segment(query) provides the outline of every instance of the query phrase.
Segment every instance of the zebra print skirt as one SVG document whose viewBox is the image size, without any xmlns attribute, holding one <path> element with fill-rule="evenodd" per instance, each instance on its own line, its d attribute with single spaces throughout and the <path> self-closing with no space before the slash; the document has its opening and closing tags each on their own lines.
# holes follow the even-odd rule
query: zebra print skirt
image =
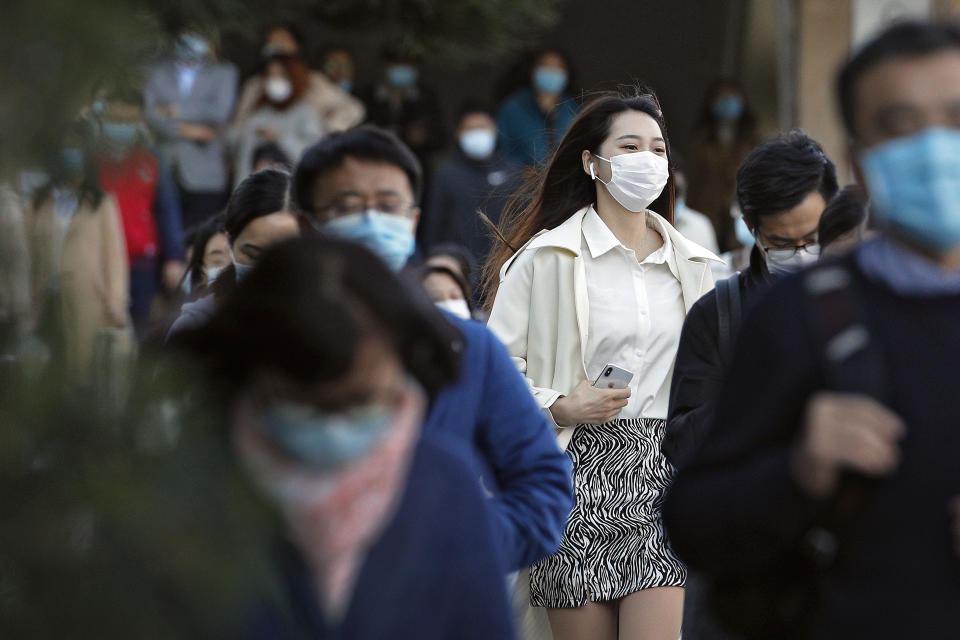
<svg viewBox="0 0 960 640">
<path fill-rule="evenodd" d="M 560 550 L 530 568 L 530 605 L 557 608 L 585 606 L 588 602 L 619 599 L 642 589 L 665 586 L 684 586 L 687 570 L 670 548 L 663 525 L 661 512 L 665 493 L 673 477 L 674 469 L 660 451 L 665 425 L 664 419 L 619 419 L 600 425 L 582 425 L 577 427 L 566 452 L 573 460 L 576 503 L 568 519 Z"/>
</svg>

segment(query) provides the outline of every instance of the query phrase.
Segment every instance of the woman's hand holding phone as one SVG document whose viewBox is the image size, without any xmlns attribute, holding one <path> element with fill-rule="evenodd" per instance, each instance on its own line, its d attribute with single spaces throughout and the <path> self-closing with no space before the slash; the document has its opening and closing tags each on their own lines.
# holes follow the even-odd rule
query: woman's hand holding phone
<svg viewBox="0 0 960 640">
<path fill-rule="evenodd" d="M 601 424 L 613 420 L 628 403 L 631 392 L 630 388 L 620 389 L 602 389 L 594 387 L 590 382 L 585 380 L 580 383 L 569 395 L 557 399 L 550 408 L 551 413 L 559 426 L 573 426 L 579 424 Z"/>
</svg>

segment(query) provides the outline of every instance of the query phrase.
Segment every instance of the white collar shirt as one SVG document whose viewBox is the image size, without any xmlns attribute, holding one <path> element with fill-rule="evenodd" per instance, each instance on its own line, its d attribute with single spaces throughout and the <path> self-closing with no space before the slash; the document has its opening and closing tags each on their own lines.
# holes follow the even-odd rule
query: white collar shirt
<svg viewBox="0 0 960 640">
<path fill-rule="evenodd" d="M 589 328 L 585 353 L 586 372 L 589 380 L 595 380 L 607 364 L 617 365 L 633 373 L 629 403 L 617 417 L 622 419 L 647 418 L 666 419 L 671 379 L 685 313 L 684 301 L 674 253 L 669 235 L 657 218 L 648 215 L 649 228 L 662 237 L 664 245 L 639 262 L 635 252 L 621 244 L 591 206 L 583 219 L 582 242 L 589 313 Z"/>
</svg>

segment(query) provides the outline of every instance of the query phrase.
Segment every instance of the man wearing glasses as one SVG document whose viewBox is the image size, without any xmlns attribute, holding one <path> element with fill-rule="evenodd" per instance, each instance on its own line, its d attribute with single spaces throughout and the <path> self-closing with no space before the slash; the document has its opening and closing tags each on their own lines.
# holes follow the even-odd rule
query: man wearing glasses
<svg viewBox="0 0 960 640">
<path fill-rule="evenodd" d="M 481 482 L 490 496 L 498 542 L 503 553 L 505 573 L 526 567 L 557 550 L 573 500 L 569 459 L 557 446 L 550 422 L 541 412 L 505 348 L 482 324 L 445 315 L 462 334 L 464 345 L 458 382 L 443 389 L 433 402 L 423 432 L 450 436 L 467 448 L 480 469 Z M 393 135 L 375 127 L 365 126 L 329 136 L 306 151 L 295 170 L 292 198 L 301 212 L 302 228 L 358 242 L 371 250 L 398 272 L 414 253 L 416 228 L 420 215 L 418 204 L 422 183 L 420 165 L 411 151 Z"/>
<path fill-rule="evenodd" d="M 666 433 L 662 449 L 675 467 L 684 468 L 692 460 L 712 421 L 713 401 L 719 392 L 723 374 L 736 338 L 739 320 L 774 279 L 818 260 L 817 227 L 826 204 L 838 190 L 835 166 L 824 154 L 819 144 L 804 133 L 796 131 L 765 142 L 752 151 L 739 168 L 737 176 L 737 197 L 746 223 L 756 239 L 748 269 L 735 275 L 699 300 L 689 312 L 683 330 L 674 372 Z"/>
</svg>

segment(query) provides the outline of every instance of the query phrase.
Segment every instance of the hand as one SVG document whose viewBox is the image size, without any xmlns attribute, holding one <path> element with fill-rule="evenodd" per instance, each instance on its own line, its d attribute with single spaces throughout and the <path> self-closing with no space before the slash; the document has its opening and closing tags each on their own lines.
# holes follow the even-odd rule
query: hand
<svg viewBox="0 0 960 640">
<path fill-rule="evenodd" d="M 178 288 L 186 270 L 186 266 L 184 262 L 180 260 L 168 260 L 164 262 L 162 269 L 162 281 L 163 285 L 167 291 L 174 291 Z"/>
<path fill-rule="evenodd" d="M 900 462 L 900 448 L 898 442 L 906 432 L 902 420 L 888 409 L 870 397 L 856 394 L 822 392 L 814 395 L 808 403 L 800 447 L 794 459 L 793 471 L 798 484 L 814 497 L 827 497 L 836 490 L 841 470 L 847 469 L 871 476 L 885 476 L 895 471 Z"/>
<path fill-rule="evenodd" d="M 948 504 L 949 509 L 952 515 L 952 528 L 954 545 L 954 549 L 957 555 L 960 556 L 960 495 L 953 498 Z"/>
<path fill-rule="evenodd" d="M 191 123 L 180 123 L 177 128 L 177 133 L 180 138 L 204 143 L 213 141 L 217 136 L 217 131 L 213 128 L 207 125 Z"/>
<path fill-rule="evenodd" d="M 561 426 L 571 426 L 579 424 L 601 424 L 613 420 L 627 404 L 631 393 L 630 389 L 599 389 L 593 386 L 590 382 L 585 380 L 580 383 L 568 396 L 562 397 L 555 401 L 550 410 L 557 424 Z"/>
<path fill-rule="evenodd" d="M 267 126 L 263 126 L 256 129 L 256 135 L 263 140 L 270 141 L 275 141 L 278 136 L 278 132 L 275 128 Z"/>
</svg>

